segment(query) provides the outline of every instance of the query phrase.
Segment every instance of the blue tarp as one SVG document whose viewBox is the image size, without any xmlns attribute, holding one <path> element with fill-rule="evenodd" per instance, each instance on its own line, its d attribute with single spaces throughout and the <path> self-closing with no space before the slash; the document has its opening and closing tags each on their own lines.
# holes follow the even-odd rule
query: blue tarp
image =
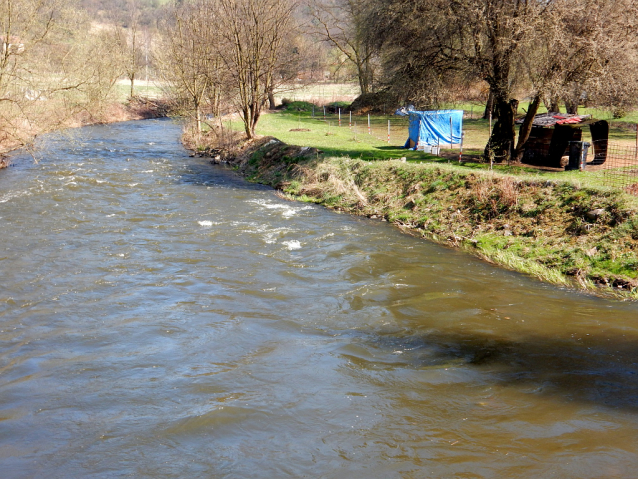
<svg viewBox="0 0 638 479">
<path fill-rule="evenodd" d="M 440 110 L 438 111 L 415 111 L 409 112 L 409 138 L 404 148 L 411 148 L 416 149 L 417 144 L 434 146 L 441 144 L 461 144 L 462 128 L 463 110 Z"/>
</svg>

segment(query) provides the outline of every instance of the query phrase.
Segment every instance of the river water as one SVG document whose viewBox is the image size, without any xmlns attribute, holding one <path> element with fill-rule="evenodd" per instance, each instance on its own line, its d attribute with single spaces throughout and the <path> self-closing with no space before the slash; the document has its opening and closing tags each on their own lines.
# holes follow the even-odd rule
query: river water
<svg viewBox="0 0 638 479">
<path fill-rule="evenodd" d="M 244 182 L 231 171 L 188 156 L 179 144 L 180 127 L 167 121 L 148 121 L 84 128 L 76 138 L 48 137 L 39 163 L 20 155 L 0 176 L 0 473 L 3 478 L 477 478 L 635 478 L 638 446 L 638 305 L 589 297 L 499 269 L 461 253 L 403 235 L 387 223 L 337 214 L 321 207 L 280 200 L 271 189 Z"/>
</svg>

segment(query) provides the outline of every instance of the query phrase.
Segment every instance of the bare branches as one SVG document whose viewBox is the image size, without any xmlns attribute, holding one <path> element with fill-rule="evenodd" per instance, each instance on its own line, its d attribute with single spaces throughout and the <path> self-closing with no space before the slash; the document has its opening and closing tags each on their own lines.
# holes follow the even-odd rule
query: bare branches
<svg viewBox="0 0 638 479">
<path fill-rule="evenodd" d="M 377 52 L 373 37 L 369 34 L 368 17 L 371 2 L 364 0 L 308 0 L 307 5 L 313 20 L 309 32 L 338 49 L 356 68 L 361 94 L 371 93 L 373 87 L 376 65 L 375 61 Z"/>
<path fill-rule="evenodd" d="M 296 75 L 295 28 L 293 13 L 297 3 L 287 0 L 195 0 L 186 4 L 175 6 L 169 22 L 165 24 L 167 31 L 159 57 L 162 61 L 164 74 L 174 93 L 181 91 L 188 98 L 199 128 L 201 124 L 202 105 L 207 101 L 215 109 L 223 100 L 234 105 L 240 113 L 248 137 L 252 138 L 263 107 L 278 85 Z"/>
<path fill-rule="evenodd" d="M 2 146 L 22 145 L 38 134 L 58 128 L 74 115 L 83 110 L 94 112 L 98 110 L 95 102 L 101 102 L 109 92 L 121 72 L 115 63 L 119 61 L 110 54 L 112 49 L 111 39 L 105 37 L 104 32 L 92 32 L 89 27 L 88 19 L 75 9 L 75 1 L 57 0 L 3 0 L 0 5 L 0 137 L 6 143 Z"/>
</svg>

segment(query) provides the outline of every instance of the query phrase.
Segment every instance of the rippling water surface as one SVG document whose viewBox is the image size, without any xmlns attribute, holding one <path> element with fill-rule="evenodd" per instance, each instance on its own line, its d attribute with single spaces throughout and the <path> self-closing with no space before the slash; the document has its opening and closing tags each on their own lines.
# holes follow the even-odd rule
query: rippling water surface
<svg viewBox="0 0 638 479">
<path fill-rule="evenodd" d="M 17 156 L 14 167 L 0 172 L 0 473 L 3 478 L 284 478 L 635 478 L 638 459 L 638 307 L 562 291 L 517 274 L 503 271 L 463 254 L 405 236 L 385 223 L 336 214 L 320 207 L 283 201 L 272 190 L 244 182 L 232 172 L 187 155 L 178 143 L 179 127 L 163 120 L 85 128 L 78 139 L 50 138 L 40 162 Z"/>
</svg>

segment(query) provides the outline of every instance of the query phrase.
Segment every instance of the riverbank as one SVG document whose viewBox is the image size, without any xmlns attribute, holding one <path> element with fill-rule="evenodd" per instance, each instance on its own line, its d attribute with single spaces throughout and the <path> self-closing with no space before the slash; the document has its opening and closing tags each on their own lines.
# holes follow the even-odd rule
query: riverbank
<svg viewBox="0 0 638 479">
<path fill-rule="evenodd" d="M 427 163 L 408 163 L 398 160 L 370 162 L 342 157 L 325 157 L 316 149 L 287 145 L 272 137 L 264 137 L 243 148 L 230 163 L 249 179 L 279 189 L 289 198 L 321 204 L 340 211 L 390 221 L 408 233 L 467 251 L 488 261 L 557 285 L 575 287 L 599 294 L 638 298 L 638 206 L 635 199 L 616 190 L 580 186 L 575 182 L 526 178 L 486 171 L 468 171 L 451 165 Z"/>
</svg>

